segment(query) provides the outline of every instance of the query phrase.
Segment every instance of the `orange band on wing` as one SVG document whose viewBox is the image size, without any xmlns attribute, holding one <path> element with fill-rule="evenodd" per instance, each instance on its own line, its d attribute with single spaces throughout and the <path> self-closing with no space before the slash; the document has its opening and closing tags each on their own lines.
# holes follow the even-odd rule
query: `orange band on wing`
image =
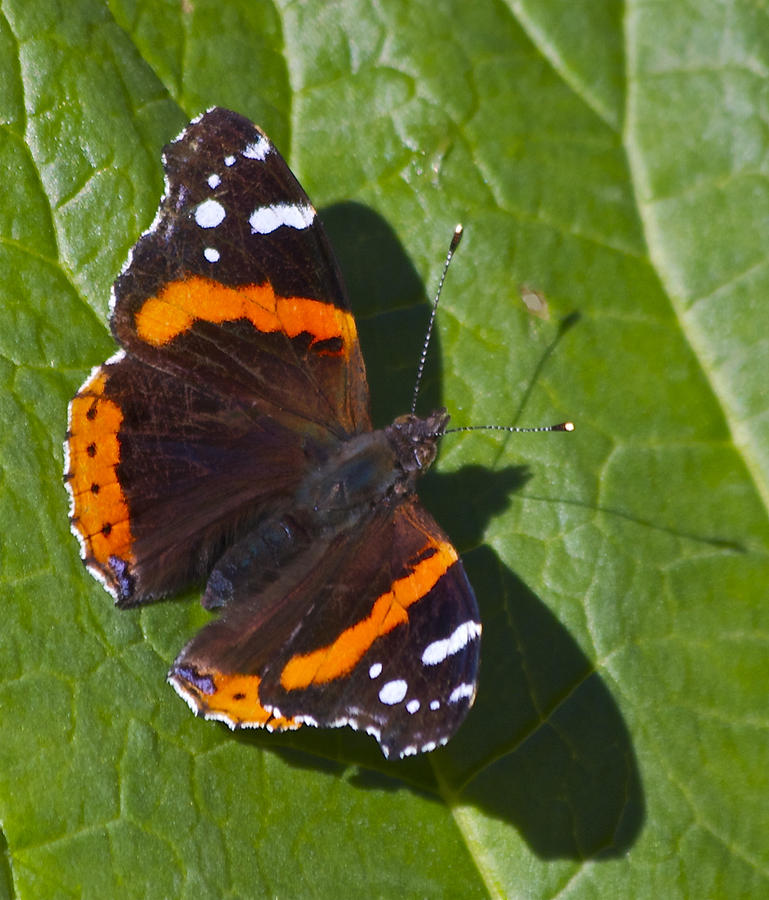
<svg viewBox="0 0 769 900">
<path fill-rule="evenodd" d="M 425 596 L 459 558 L 452 544 L 441 542 L 433 545 L 436 552 L 420 561 L 408 574 L 394 582 L 390 590 L 376 599 L 369 616 L 342 632 L 334 642 L 319 650 L 290 659 L 281 673 L 281 686 L 287 690 L 306 688 L 310 685 L 326 683 L 349 673 L 365 654 L 377 638 L 386 634 L 398 626 L 408 622 L 407 608 Z"/>
<path fill-rule="evenodd" d="M 304 333 L 312 335 L 312 343 L 336 339 L 341 342 L 340 353 L 347 357 L 358 339 L 353 315 L 329 303 L 298 297 L 286 298 L 277 296 L 269 282 L 259 285 L 246 285 L 233 288 L 199 276 L 193 276 L 180 281 L 171 282 L 156 296 L 147 300 L 136 314 L 136 324 L 139 338 L 154 346 L 162 346 L 190 329 L 196 320 L 217 323 L 244 319 L 250 321 L 259 331 L 267 333 L 281 332 L 292 338 Z"/>
<path fill-rule="evenodd" d="M 86 558 L 108 567 L 110 556 L 117 556 L 128 562 L 132 561 L 131 547 L 133 542 L 126 500 L 115 470 L 120 460 L 120 447 L 118 437 L 123 418 L 120 406 L 104 396 L 109 372 L 100 368 L 90 381 L 86 382 L 71 402 L 70 417 L 68 487 L 72 496 L 72 523 L 85 542 Z"/>
<path fill-rule="evenodd" d="M 185 678 L 176 668 L 171 674 L 170 679 L 175 689 L 190 703 L 194 706 L 197 713 L 211 719 L 225 720 L 231 727 L 265 727 L 272 732 L 298 728 L 302 724 L 292 719 L 274 715 L 262 706 L 259 696 L 259 687 L 261 680 L 258 675 L 227 674 L 216 672 L 201 673 L 198 679 L 198 684 Z M 203 690 L 200 685 L 206 682 L 210 683 L 213 691 Z"/>
</svg>

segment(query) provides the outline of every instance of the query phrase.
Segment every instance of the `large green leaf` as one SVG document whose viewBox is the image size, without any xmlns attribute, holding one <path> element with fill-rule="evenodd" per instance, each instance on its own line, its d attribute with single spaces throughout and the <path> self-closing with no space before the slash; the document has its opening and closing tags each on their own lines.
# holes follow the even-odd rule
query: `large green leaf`
<svg viewBox="0 0 769 900">
<path fill-rule="evenodd" d="M 723 0 L 692 4 L 556 0 L 265 2 L 4 0 L 0 22 L 0 256 L 0 571 L 3 619 L 0 635 L 0 895 L 25 897 L 420 896 L 762 896 L 769 892 L 768 788 L 769 372 L 769 206 L 767 108 L 769 21 L 761 4 Z M 463 220 L 467 234 L 448 280 L 422 404 L 446 403 L 456 423 L 577 421 L 575 435 L 466 435 L 445 438 L 436 472 L 425 480 L 423 497 L 462 550 L 485 622 L 480 694 L 466 724 L 449 746 L 422 759 L 387 764 L 370 738 L 344 731 L 241 735 L 193 718 L 163 681 L 167 666 L 206 616 L 192 595 L 141 611 L 118 612 L 78 561 L 61 480 L 67 402 L 88 371 L 115 350 L 106 326 L 109 287 L 134 241 L 151 220 L 161 191 L 160 149 L 191 116 L 212 104 L 229 105 L 261 123 L 278 144 L 329 223 L 359 318 L 377 419 L 381 424 L 407 407 L 431 289 L 454 223 Z M 517 295 L 520 283 L 545 293 L 551 321 L 529 317 Z"/>
</svg>

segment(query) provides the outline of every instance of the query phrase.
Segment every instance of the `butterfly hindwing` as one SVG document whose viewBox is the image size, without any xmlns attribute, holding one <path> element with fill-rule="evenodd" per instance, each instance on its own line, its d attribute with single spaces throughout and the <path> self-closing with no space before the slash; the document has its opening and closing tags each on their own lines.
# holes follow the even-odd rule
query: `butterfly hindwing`
<svg viewBox="0 0 769 900">
<path fill-rule="evenodd" d="M 349 725 L 376 735 L 386 755 L 400 756 L 431 749 L 453 734 L 472 703 L 476 689 L 480 625 L 475 598 L 456 553 L 443 532 L 415 499 L 375 511 L 362 528 L 315 545 L 275 573 L 275 581 L 255 595 L 235 581 L 232 597 L 219 619 L 205 627 L 185 648 L 171 671 L 170 681 L 197 712 L 237 727 L 257 725 L 280 729 L 305 723 L 326 727 Z"/>
<path fill-rule="evenodd" d="M 212 394 L 122 353 L 95 371 L 72 402 L 70 418 L 68 485 L 72 499 L 72 524 L 80 538 L 85 563 L 124 606 L 163 596 L 206 574 L 226 543 L 231 542 L 266 506 L 292 495 L 312 459 L 311 446 L 298 432 L 269 417 L 249 414 L 237 401 Z"/>
</svg>

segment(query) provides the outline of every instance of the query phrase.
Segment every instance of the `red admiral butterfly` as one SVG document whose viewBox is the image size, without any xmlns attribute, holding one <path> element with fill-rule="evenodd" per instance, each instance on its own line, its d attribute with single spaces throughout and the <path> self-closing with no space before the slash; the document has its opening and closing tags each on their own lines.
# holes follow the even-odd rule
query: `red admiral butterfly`
<svg viewBox="0 0 769 900">
<path fill-rule="evenodd" d="M 449 417 L 443 408 L 424 418 L 405 414 L 384 430 L 372 430 L 367 381 L 354 321 L 335 259 L 315 210 L 280 154 L 262 131 L 235 112 L 216 107 L 192 122 L 164 152 L 166 190 L 153 225 L 138 241 L 114 287 L 110 329 L 122 349 L 91 374 L 70 403 L 65 478 L 71 497 L 71 520 L 86 566 L 124 608 L 158 599 L 204 577 L 203 605 L 220 613 L 181 650 L 168 679 L 196 713 L 238 727 L 263 726 L 270 730 L 348 725 L 376 736 L 386 757 L 430 751 L 452 737 L 475 699 L 481 628 L 476 600 L 454 546 L 415 496 L 415 480 L 432 462 Z"/>
</svg>

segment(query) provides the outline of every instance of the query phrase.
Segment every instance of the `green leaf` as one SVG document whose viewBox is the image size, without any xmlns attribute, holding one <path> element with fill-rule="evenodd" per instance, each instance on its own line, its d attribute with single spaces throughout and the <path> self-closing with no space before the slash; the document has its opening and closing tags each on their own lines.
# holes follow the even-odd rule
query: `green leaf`
<svg viewBox="0 0 769 900">
<path fill-rule="evenodd" d="M 0 897 L 421 896 L 763 896 L 769 889 L 767 704 L 769 577 L 768 210 L 766 103 L 769 25 L 762 5 L 726 0 L 688 4 L 552 0 L 433 4 L 420 0 L 261 3 L 5 0 L 0 18 L 0 379 L 0 570 L 3 622 L 0 632 Z M 194 718 L 163 681 L 179 648 L 207 618 L 193 594 L 143 610 L 119 612 L 79 563 L 61 480 L 67 402 L 91 368 L 115 351 L 107 328 L 108 290 L 131 246 L 151 221 L 162 189 L 161 148 L 192 116 L 214 103 L 233 107 L 266 127 L 321 210 L 345 271 L 366 354 L 376 420 L 382 424 L 407 408 L 431 293 L 455 222 L 467 229 L 444 293 L 421 407 L 445 402 L 456 424 L 577 422 L 574 435 L 448 436 L 422 496 L 458 545 L 477 593 L 485 625 L 479 698 L 465 725 L 448 747 L 416 760 L 388 764 L 370 738 L 349 731 L 238 734 Z M 521 283 L 546 296 L 551 321 L 530 317 L 518 296 Z"/>
</svg>

